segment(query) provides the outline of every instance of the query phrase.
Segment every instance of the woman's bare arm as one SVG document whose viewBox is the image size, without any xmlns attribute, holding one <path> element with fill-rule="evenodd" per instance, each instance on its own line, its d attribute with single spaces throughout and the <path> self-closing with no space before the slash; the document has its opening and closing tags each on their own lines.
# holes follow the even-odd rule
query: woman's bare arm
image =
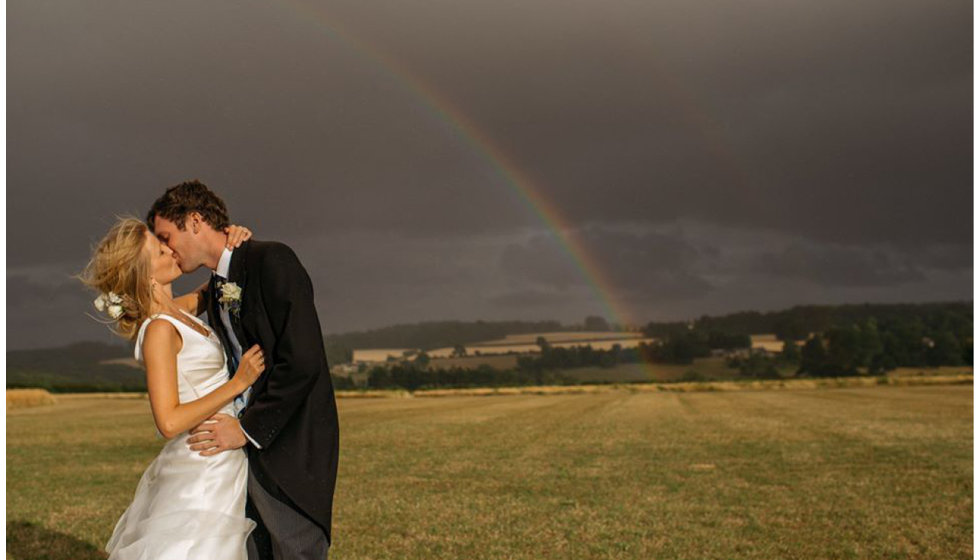
<svg viewBox="0 0 980 560">
<path fill-rule="evenodd" d="M 183 342 L 175 327 L 166 320 L 157 319 L 148 324 L 143 343 L 143 353 L 146 367 L 147 383 L 151 408 L 155 423 L 161 434 L 169 439 L 196 426 L 217 412 L 247 388 L 250 384 L 237 375 L 213 391 L 196 400 L 181 404 L 179 398 L 177 379 L 177 355 Z"/>
</svg>

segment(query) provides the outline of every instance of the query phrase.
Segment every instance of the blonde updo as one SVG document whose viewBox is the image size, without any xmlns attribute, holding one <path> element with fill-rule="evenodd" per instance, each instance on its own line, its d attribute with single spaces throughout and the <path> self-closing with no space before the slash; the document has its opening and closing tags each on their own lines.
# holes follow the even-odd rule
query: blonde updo
<svg viewBox="0 0 980 560">
<path fill-rule="evenodd" d="M 114 325 L 114 330 L 119 336 L 131 340 L 135 338 L 144 319 L 148 317 L 151 303 L 153 299 L 152 293 L 150 260 L 144 250 L 148 226 L 136 218 L 124 217 L 119 219 L 93 250 L 93 255 L 84 270 L 78 277 L 86 285 L 104 294 L 112 292 L 122 297 L 122 315 L 106 322 Z"/>
</svg>

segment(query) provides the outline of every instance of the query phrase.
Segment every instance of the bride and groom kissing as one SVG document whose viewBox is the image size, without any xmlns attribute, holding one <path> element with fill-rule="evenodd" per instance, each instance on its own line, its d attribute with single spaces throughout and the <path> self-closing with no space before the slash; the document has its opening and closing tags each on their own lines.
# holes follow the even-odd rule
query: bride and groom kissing
<svg viewBox="0 0 980 560">
<path fill-rule="evenodd" d="M 339 430 L 336 403 L 309 276 L 292 249 L 282 243 L 253 240 L 248 229 L 230 224 L 223 200 L 198 180 L 170 187 L 150 208 L 146 222 L 122 217 L 97 245 L 81 280 L 100 293 L 95 303 L 117 334 L 134 342 L 136 359 L 145 366 L 150 406 L 157 429 L 168 441 L 140 478 L 133 500 L 117 523 L 106 547 L 110 560 L 192 559 L 209 560 L 323 559 L 327 557 L 339 450 Z M 210 280 L 188 294 L 176 296 L 171 288 L 174 280 L 203 266 L 212 270 Z M 207 324 L 197 317 L 206 312 Z"/>
</svg>

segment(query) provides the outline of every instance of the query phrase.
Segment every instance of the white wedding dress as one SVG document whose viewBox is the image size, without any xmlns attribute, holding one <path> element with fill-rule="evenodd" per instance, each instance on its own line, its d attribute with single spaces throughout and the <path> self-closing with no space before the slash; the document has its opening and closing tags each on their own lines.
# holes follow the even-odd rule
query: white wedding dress
<svg viewBox="0 0 980 560">
<path fill-rule="evenodd" d="M 106 547 L 110 560 L 246 560 L 246 539 L 256 523 L 245 517 L 247 459 L 243 450 L 233 450 L 206 457 L 190 449 L 186 441 L 190 434 L 185 432 L 169 440 L 141 477 L 132 502 L 120 518 Z M 208 338 L 170 315 L 157 314 L 143 322 L 136 340 L 136 359 L 143 363 L 141 348 L 147 325 L 153 318 L 160 317 L 175 325 L 183 340 L 177 359 L 179 401 L 183 403 L 197 399 L 215 389 L 228 380 L 225 355 L 218 337 L 196 317 L 186 315 L 209 331 Z M 220 412 L 235 415 L 234 403 L 229 403 Z"/>
</svg>

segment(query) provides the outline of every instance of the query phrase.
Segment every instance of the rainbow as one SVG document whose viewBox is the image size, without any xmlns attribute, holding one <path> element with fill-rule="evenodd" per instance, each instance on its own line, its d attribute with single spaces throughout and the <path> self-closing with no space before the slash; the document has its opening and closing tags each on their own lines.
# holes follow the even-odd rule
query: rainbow
<svg viewBox="0 0 980 560">
<path fill-rule="evenodd" d="M 623 325 L 636 325 L 633 318 L 615 299 L 616 287 L 604 271 L 598 259 L 590 253 L 556 203 L 545 196 L 542 191 L 505 151 L 483 132 L 448 98 L 416 76 L 403 64 L 378 48 L 366 43 L 344 29 L 321 10 L 296 0 L 282 0 L 306 21 L 314 22 L 333 39 L 392 78 L 396 84 L 406 90 L 434 116 L 449 125 L 459 138 L 491 166 L 523 203 L 558 239 L 563 250 L 578 269 L 598 302 L 613 321 Z"/>
<path fill-rule="evenodd" d="M 543 191 L 494 140 L 481 131 L 472 120 L 447 97 L 416 75 L 405 65 L 379 48 L 364 41 L 346 30 L 323 10 L 299 0 L 283 0 L 305 23 L 312 22 L 317 28 L 392 79 L 394 83 L 404 89 L 432 115 L 449 126 L 470 149 L 490 165 L 519 199 L 557 238 L 562 249 L 579 271 L 602 308 L 613 321 L 622 325 L 640 326 L 638 320 L 616 299 L 617 288 L 605 272 L 599 259 L 588 251 L 584 242 L 554 200 L 545 196 Z M 734 188 L 728 190 L 741 198 L 761 198 L 758 184 L 744 166 L 718 125 L 696 101 L 696 96 L 665 68 L 658 64 L 652 69 L 660 79 L 661 90 L 689 126 L 697 132 L 702 140 L 705 155 L 725 169 Z M 649 53 L 651 46 L 635 41 L 637 48 Z"/>
</svg>

